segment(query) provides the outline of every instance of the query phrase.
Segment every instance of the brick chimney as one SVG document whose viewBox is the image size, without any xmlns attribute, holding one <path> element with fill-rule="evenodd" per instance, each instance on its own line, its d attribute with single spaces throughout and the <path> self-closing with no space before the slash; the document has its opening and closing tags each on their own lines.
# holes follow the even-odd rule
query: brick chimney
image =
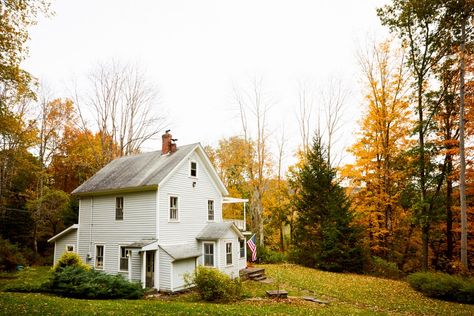
<svg viewBox="0 0 474 316">
<path fill-rule="evenodd" d="M 169 153 L 173 153 L 176 152 L 177 149 L 175 141 L 177 141 L 177 139 L 173 139 L 171 134 L 168 132 L 171 130 L 167 130 L 166 129 L 165 134 L 162 135 L 162 155 L 165 155 Z"/>
</svg>

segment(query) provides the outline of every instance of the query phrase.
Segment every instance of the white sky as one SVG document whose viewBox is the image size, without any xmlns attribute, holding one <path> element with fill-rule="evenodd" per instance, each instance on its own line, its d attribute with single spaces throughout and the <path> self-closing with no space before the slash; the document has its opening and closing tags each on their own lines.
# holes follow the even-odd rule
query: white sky
<svg viewBox="0 0 474 316">
<path fill-rule="evenodd" d="M 141 64 L 146 70 L 150 80 L 158 86 L 160 93 L 159 111 L 164 108 L 169 114 L 172 133 L 181 145 L 194 142 L 216 145 L 220 138 L 242 133 L 233 98 L 233 84 L 244 85 L 254 76 L 262 77 L 265 88 L 275 102 L 268 118 L 273 144 L 284 122 L 286 136 L 288 140 L 287 164 L 293 162 L 291 157 L 300 141 L 296 117 L 298 81 L 305 80 L 321 86 L 331 76 L 343 79 L 351 94 L 347 101 L 345 123 L 339 147 L 350 144 L 355 140 L 353 135 L 361 110 L 360 76 L 355 54 L 360 44 L 369 35 L 386 34 L 386 30 L 380 25 L 375 9 L 388 1 L 381 0 L 301 0 L 285 1 L 241 0 L 237 1 L 215 0 L 124 1 L 120 0 L 100 1 L 95 0 L 57 1 L 53 2 L 54 17 L 40 21 L 31 31 L 30 56 L 23 64 L 26 69 L 53 88 L 57 97 L 67 97 L 67 87 L 74 79 L 86 75 L 98 61 L 113 59 Z M 159 149 L 162 145 L 158 141 L 147 144 L 145 151 Z"/>
</svg>

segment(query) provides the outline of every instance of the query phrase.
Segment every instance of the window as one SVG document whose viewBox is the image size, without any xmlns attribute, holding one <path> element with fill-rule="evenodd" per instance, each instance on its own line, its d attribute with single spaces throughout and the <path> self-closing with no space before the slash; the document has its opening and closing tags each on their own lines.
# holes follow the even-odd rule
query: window
<svg viewBox="0 0 474 316">
<path fill-rule="evenodd" d="M 104 246 L 102 245 L 96 245 L 96 249 L 95 268 L 98 269 L 103 269 L 104 261 Z"/>
<path fill-rule="evenodd" d="M 212 200 L 208 200 L 208 221 L 214 221 L 214 201 Z"/>
<path fill-rule="evenodd" d="M 197 177 L 197 163 L 195 161 L 191 161 L 190 164 L 190 176 L 193 177 Z"/>
<path fill-rule="evenodd" d="M 116 214 L 115 219 L 118 220 L 123 220 L 123 197 L 116 197 Z"/>
<path fill-rule="evenodd" d="M 66 252 L 74 252 L 74 245 L 69 244 L 67 245 L 66 246 Z"/>
<path fill-rule="evenodd" d="M 204 243 L 204 266 L 208 266 L 213 267 L 214 265 L 214 244 L 212 243 Z"/>
<path fill-rule="evenodd" d="M 245 240 L 241 239 L 243 240 L 238 241 L 240 242 L 240 258 L 244 258 L 245 256 Z"/>
<path fill-rule="evenodd" d="M 128 271 L 128 264 L 130 253 L 131 255 L 130 250 L 129 250 L 124 247 L 120 247 L 120 268 L 119 266 L 120 271 Z"/>
<path fill-rule="evenodd" d="M 232 244 L 233 243 L 229 242 L 227 243 L 226 244 L 226 264 L 228 265 L 232 265 Z"/>
<path fill-rule="evenodd" d="M 169 205 L 169 220 L 172 221 L 178 221 L 178 197 L 174 196 L 170 196 Z"/>
</svg>

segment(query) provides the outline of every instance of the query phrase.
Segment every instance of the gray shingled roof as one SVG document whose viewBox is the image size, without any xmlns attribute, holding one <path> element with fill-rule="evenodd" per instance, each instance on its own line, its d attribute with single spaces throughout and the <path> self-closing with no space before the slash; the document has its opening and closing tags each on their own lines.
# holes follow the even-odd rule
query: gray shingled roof
<svg viewBox="0 0 474 316">
<path fill-rule="evenodd" d="M 237 233 L 240 238 L 243 238 L 243 236 L 235 225 L 231 222 L 222 222 L 218 223 L 208 223 L 203 229 L 197 236 L 196 239 L 201 240 L 216 240 L 221 238 L 225 236 L 226 232 L 230 229 L 232 229 Z"/>
<path fill-rule="evenodd" d="M 126 248 L 143 248 L 143 247 L 148 245 L 152 243 L 158 241 L 155 239 L 142 239 L 142 240 L 132 243 L 126 246 Z"/>
<path fill-rule="evenodd" d="M 198 257 L 202 255 L 201 251 L 198 250 L 194 245 L 186 244 L 179 244 L 177 245 L 160 245 L 158 246 L 171 256 L 174 260 L 178 260 Z"/>
<path fill-rule="evenodd" d="M 152 186 L 157 185 L 198 145 L 198 143 L 178 147 L 176 152 L 162 156 L 161 151 L 157 151 L 135 155 L 123 157 L 114 160 L 100 170 L 92 177 L 82 184 L 71 193 L 76 194 L 83 194 L 122 189 Z"/>
</svg>

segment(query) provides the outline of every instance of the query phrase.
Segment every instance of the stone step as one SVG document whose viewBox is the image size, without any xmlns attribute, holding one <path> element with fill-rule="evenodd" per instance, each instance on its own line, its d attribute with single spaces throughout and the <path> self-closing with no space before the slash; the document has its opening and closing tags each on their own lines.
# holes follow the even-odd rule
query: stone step
<svg viewBox="0 0 474 316">
<path fill-rule="evenodd" d="M 259 276 L 251 279 L 257 281 L 261 281 L 267 279 L 265 275 L 260 275 L 262 276 Z"/>
</svg>

